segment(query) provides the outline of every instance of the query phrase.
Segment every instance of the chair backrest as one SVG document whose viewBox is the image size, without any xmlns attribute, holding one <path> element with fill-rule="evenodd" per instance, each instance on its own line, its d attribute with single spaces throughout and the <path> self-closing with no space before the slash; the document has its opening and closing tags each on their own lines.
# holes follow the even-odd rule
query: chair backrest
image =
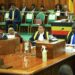
<svg viewBox="0 0 75 75">
<path fill-rule="evenodd" d="M 34 14 L 32 13 L 27 13 L 26 16 L 26 20 L 25 18 L 26 23 L 32 23 L 34 18 Z"/>
<path fill-rule="evenodd" d="M 4 20 L 8 20 L 9 18 L 9 12 L 6 12 L 4 16 Z"/>
<path fill-rule="evenodd" d="M 48 19 L 48 23 L 52 22 L 56 20 L 56 15 L 54 14 L 49 14 Z"/>
<path fill-rule="evenodd" d="M 61 15 L 61 11 L 56 11 L 56 16 L 60 16 Z"/>
<path fill-rule="evenodd" d="M 44 12 L 39 12 L 36 17 L 36 19 L 40 19 L 43 23 L 45 19 L 45 15 Z"/>
</svg>

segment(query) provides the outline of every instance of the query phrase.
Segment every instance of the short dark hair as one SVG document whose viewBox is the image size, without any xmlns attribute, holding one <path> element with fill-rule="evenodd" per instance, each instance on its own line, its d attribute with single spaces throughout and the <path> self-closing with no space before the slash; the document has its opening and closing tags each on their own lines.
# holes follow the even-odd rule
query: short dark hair
<svg viewBox="0 0 75 75">
<path fill-rule="evenodd" d="M 59 70 L 58 75 L 73 75 L 73 73 L 71 67 L 69 65 L 65 64 L 66 65 L 62 65 Z"/>
<path fill-rule="evenodd" d="M 42 26 L 45 30 L 45 26 L 44 25 L 40 25 L 37 27 Z"/>
</svg>

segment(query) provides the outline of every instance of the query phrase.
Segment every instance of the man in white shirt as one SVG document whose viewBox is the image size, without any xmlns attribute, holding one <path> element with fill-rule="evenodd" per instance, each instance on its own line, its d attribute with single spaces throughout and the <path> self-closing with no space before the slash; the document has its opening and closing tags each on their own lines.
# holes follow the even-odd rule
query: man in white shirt
<svg viewBox="0 0 75 75">
<path fill-rule="evenodd" d="M 49 40 L 49 35 L 48 31 L 46 31 L 44 26 L 43 25 L 40 25 L 39 24 L 38 29 L 30 39 L 30 43 L 31 41 L 32 45 L 36 45 L 33 43 L 37 40 L 40 41 Z"/>
</svg>

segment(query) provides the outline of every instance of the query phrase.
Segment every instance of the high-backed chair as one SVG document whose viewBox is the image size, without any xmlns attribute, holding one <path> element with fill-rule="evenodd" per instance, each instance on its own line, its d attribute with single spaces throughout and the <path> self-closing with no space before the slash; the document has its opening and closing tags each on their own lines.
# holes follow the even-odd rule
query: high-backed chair
<svg viewBox="0 0 75 75">
<path fill-rule="evenodd" d="M 51 24 L 50 23 L 55 21 L 56 19 L 56 15 L 53 13 L 51 13 L 48 15 L 47 24 L 45 24 L 45 27 L 51 27 Z"/>
<path fill-rule="evenodd" d="M 0 22 L 0 27 L 5 27 L 5 22 L 9 17 L 9 12 L 6 12 L 3 18 L 4 18 L 4 21 Z"/>
<path fill-rule="evenodd" d="M 28 27 L 28 33 L 30 31 L 29 28 L 30 30 L 30 25 L 34 23 L 33 22 L 34 17 L 33 13 L 30 12 L 26 14 L 25 23 L 20 24 L 19 29 L 20 32 L 20 28 L 23 27 Z"/>
<path fill-rule="evenodd" d="M 45 15 L 44 12 L 40 12 L 36 15 L 35 22 L 35 23 L 31 25 L 31 29 L 32 31 L 32 27 L 36 27 L 41 24 L 44 24 L 45 19 Z"/>
<path fill-rule="evenodd" d="M 40 19 L 42 22 L 42 24 L 44 24 L 45 16 L 44 12 L 39 12 L 36 17 L 36 19 Z"/>
</svg>

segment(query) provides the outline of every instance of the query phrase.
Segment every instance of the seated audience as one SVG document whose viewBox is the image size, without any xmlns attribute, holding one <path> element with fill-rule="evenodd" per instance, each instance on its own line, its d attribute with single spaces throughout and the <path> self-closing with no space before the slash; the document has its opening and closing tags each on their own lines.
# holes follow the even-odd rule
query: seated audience
<svg viewBox="0 0 75 75">
<path fill-rule="evenodd" d="M 11 38 L 19 37 L 20 39 L 20 43 L 23 43 L 24 42 L 21 36 L 11 27 L 8 29 L 8 31 L 7 35 L 8 39 L 13 39 Z"/>
<path fill-rule="evenodd" d="M 21 12 L 22 17 L 26 15 L 25 14 L 28 12 L 29 8 L 28 10 L 27 6 L 25 6 L 25 3 L 22 7 Z"/>
<path fill-rule="evenodd" d="M 10 9 L 9 12 L 9 18 L 10 19 L 6 20 L 6 33 L 8 30 L 8 25 L 11 24 L 12 24 L 15 31 L 17 28 L 17 23 L 19 25 L 21 23 L 21 19 L 20 10 L 17 8 L 16 7 L 14 4 L 12 4 Z"/>
<path fill-rule="evenodd" d="M 4 21 L 4 17 L 6 9 L 5 8 L 5 4 L 1 3 L 3 4 L 0 4 L 0 21 L 4 22 L 2 21 Z"/>
<path fill-rule="evenodd" d="M 35 41 L 37 40 L 40 41 L 49 40 L 49 33 L 46 31 L 44 26 L 43 25 L 39 25 L 38 28 L 38 29 L 30 39 L 30 43 L 31 41 L 32 45 L 35 45 Z"/>
<path fill-rule="evenodd" d="M 60 19 L 61 14 L 62 10 L 62 5 L 59 3 L 55 5 L 55 10 L 57 18 L 58 19 Z"/>
<path fill-rule="evenodd" d="M 68 65 L 62 65 L 59 70 L 58 75 L 73 75 L 73 73 L 71 67 Z"/>
<path fill-rule="evenodd" d="M 55 5 L 55 11 L 60 10 L 61 12 L 62 8 L 62 5 L 59 3 Z"/>
<path fill-rule="evenodd" d="M 67 41 L 68 44 L 75 44 L 75 22 L 72 26 L 72 31 L 68 34 Z"/>
<path fill-rule="evenodd" d="M 36 11 L 36 7 L 35 4 L 32 4 L 31 7 L 31 9 L 29 9 L 33 12 Z"/>
</svg>

